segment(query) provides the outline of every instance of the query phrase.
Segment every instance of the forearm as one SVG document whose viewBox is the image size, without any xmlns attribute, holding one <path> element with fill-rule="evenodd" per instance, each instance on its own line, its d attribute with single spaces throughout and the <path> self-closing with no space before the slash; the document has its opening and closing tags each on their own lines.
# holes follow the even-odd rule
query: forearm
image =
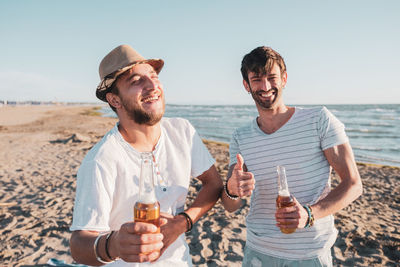
<svg viewBox="0 0 400 267">
<path fill-rule="evenodd" d="M 319 201 L 311 206 L 313 213 L 315 219 L 319 219 L 329 215 L 333 214 L 346 207 L 355 200 L 362 194 L 362 184 L 360 179 L 351 180 L 349 179 L 344 180 L 324 198 Z"/>
<path fill-rule="evenodd" d="M 198 178 L 202 183 L 202 187 L 193 203 L 191 205 L 186 211 L 186 212 L 190 217 L 194 223 L 199 219 L 209 210 L 213 207 L 218 200 L 220 196 L 222 189 L 222 182 L 216 169 L 213 165 L 211 168 L 200 176 Z"/>
<path fill-rule="evenodd" d="M 98 266 L 103 265 L 96 258 L 94 251 L 94 243 L 99 233 L 92 231 L 74 231 L 71 236 L 70 243 L 71 254 L 74 260 L 80 263 L 94 266 Z M 102 237 L 98 243 L 98 251 L 101 258 L 105 259 L 105 255 L 101 254 L 101 251 L 105 250 L 105 237 Z"/>
<path fill-rule="evenodd" d="M 341 180 L 338 186 L 334 189 L 323 199 L 312 205 L 313 214 L 315 219 L 319 219 L 334 213 L 342 209 L 347 206 L 362 194 L 362 183 L 349 142 L 324 150 L 325 156 L 332 167 L 339 176 Z"/>
</svg>

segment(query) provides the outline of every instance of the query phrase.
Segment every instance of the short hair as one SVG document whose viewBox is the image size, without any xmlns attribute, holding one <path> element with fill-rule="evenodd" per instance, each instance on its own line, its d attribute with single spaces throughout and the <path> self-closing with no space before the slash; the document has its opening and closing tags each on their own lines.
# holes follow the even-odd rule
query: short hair
<svg viewBox="0 0 400 267">
<path fill-rule="evenodd" d="M 286 66 L 284 60 L 280 54 L 271 48 L 265 46 L 261 46 L 256 48 L 249 53 L 244 56 L 242 61 L 241 68 L 241 72 L 244 80 L 249 84 L 248 73 L 253 72 L 259 74 L 266 74 L 270 72 L 275 63 L 280 67 L 281 75 L 286 72 Z"/>
<path fill-rule="evenodd" d="M 106 90 L 104 94 L 106 96 L 107 93 L 111 93 L 118 96 L 119 94 L 119 90 L 117 86 L 117 82 L 124 76 L 128 73 L 129 73 L 129 69 L 124 72 L 120 74 L 116 77 L 114 81 Z M 107 102 L 112 110 L 116 113 L 116 108 L 114 107 L 107 101 Z"/>
<path fill-rule="evenodd" d="M 105 95 L 108 93 L 113 93 L 111 94 L 119 95 L 119 90 L 116 84 L 116 83 L 118 79 L 118 77 L 107 90 L 105 93 Z M 107 101 L 107 102 L 112 110 L 116 113 L 116 108 L 113 106 Z"/>
</svg>

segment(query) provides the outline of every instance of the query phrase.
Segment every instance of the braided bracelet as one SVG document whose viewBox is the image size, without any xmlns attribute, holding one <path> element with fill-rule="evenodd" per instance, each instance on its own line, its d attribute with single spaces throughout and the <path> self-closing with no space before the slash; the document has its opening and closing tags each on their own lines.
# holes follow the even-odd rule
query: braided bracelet
<svg viewBox="0 0 400 267">
<path fill-rule="evenodd" d="M 193 222 L 189 215 L 185 212 L 182 212 L 178 213 L 178 215 L 182 215 L 184 216 L 186 220 L 187 226 L 188 230 L 187 228 L 186 233 L 190 232 L 191 231 L 193 226 Z"/>
</svg>

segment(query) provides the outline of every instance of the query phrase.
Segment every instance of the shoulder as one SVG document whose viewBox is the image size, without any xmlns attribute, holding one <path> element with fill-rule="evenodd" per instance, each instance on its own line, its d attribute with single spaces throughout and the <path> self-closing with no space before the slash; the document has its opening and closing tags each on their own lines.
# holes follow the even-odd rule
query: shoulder
<svg viewBox="0 0 400 267">
<path fill-rule="evenodd" d="M 249 138 L 253 138 L 257 136 L 258 135 L 256 118 L 254 118 L 254 119 L 250 121 L 235 129 L 232 133 L 230 142 L 230 146 L 234 146 L 236 144 L 242 143 L 243 140 L 248 140 Z"/>
<path fill-rule="evenodd" d="M 255 117 L 254 119 L 249 122 L 246 123 L 239 127 L 235 129 L 233 133 L 236 135 L 240 135 L 250 133 L 248 132 L 253 132 L 256 124 L 257 124 L 256 119 Z"/>
<path fill-rule="evenodd" d="M 317 106 L 313 107 L 306 107 L 308 108 L 301 107 L 297 107 L 296 109 L 303 113 L 316 114 L 318 115 L 331 114 L 331 113 L 326 106 Z"/>
<path fill-rule="evenodd" d="M 303 121 L 316 122 L 327 117 L 331 114 L 325 106 L 317 106 L 313 107 L 296 107 L 296 111 L 294 119 L 294 121 Z"/>
<path fill-rule="evenodd" d="M 168 118 L 170 117 L 163 117 L 161 121 L 161 125 L 164 127 L 186 127 L 191 126 L 190 122 L 186 119 L 178 117 Z"/>
<path fill-rule="evenodd" d="M 324 106 L 322 106 L 317 109 L 316 108 L 316 112 L 318 112 L 319 118 L 321 122 L 329 120 L 332 121 L 338 121 L 338 120 L 334 114 L 326 107 Z"/>
<path fill-rule="evenodd" d="M 163 118 L 161 121 L 161 127 L 167 131 L 168 133 L 175 132 L 193 132 L 195 131 L 194 128 L 189 121 L 183 118 L 173 117 L 175 118 Z"/>
<path fill-rule="evenodd" d="M 192 144 L 193 138 L 198 135 L 195 129 L 188 120 L 181 118 L 163 118 L 161 122 L 161 127 L 166 139 L 170 140 L 177 145 L 181 144 Z"/>
<path fill-rule="evenodd" d="M 113 161 L 118 158 L 120 145 L 118 141 L 117 131 L 118 131 L 116 126 L 105 134 L 101 140 L 92 147 L 86 155 L 82 163 L 82 164 L 91 162 L 96 164 L 101 163 L 109 163 Z"/>
<path fill-rule="evenodd" d="M 320 113 L 325 111 L 326 110 L 327 110 L 325 106 L 315 106 L 313 107 L 296 107 L 296 111 L 297 115 L 304 116 L 318 116 Z"/>
</svg>

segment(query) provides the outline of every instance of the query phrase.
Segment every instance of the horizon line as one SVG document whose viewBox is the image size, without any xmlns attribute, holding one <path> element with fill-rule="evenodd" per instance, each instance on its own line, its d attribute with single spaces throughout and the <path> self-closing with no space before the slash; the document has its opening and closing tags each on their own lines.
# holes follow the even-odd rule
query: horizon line
<svg viewBox="0 0 400 267">
<path fill-rule="evenodd" d="M 28 104 L 35 105 L 48 105 L 55 104 L 53 105 L 60 104 L 73 104 L 98 105 L 100 106 L 105 105 L 109 104 L 104 102 L 78 101 L 56 101 L 34 100 L 26 100 L 22 101 L 10 100 L 4 100 L 0 99 L 0 105 L 16 105 L 21 104 L 30 105 Z M 400 105 L 400 103 L 288 103 L 287 105 L 292 106 L 297 105 L 295 106 L 308 105 Z M 231 104 L 223 103 L 219 104 L 211 103 L 213 104 L 190 103 L 166 103 L 166 105 L 183 106 L 241 106 L 253 106 L 255 103 L 249 104 Z"/>
</svg>

